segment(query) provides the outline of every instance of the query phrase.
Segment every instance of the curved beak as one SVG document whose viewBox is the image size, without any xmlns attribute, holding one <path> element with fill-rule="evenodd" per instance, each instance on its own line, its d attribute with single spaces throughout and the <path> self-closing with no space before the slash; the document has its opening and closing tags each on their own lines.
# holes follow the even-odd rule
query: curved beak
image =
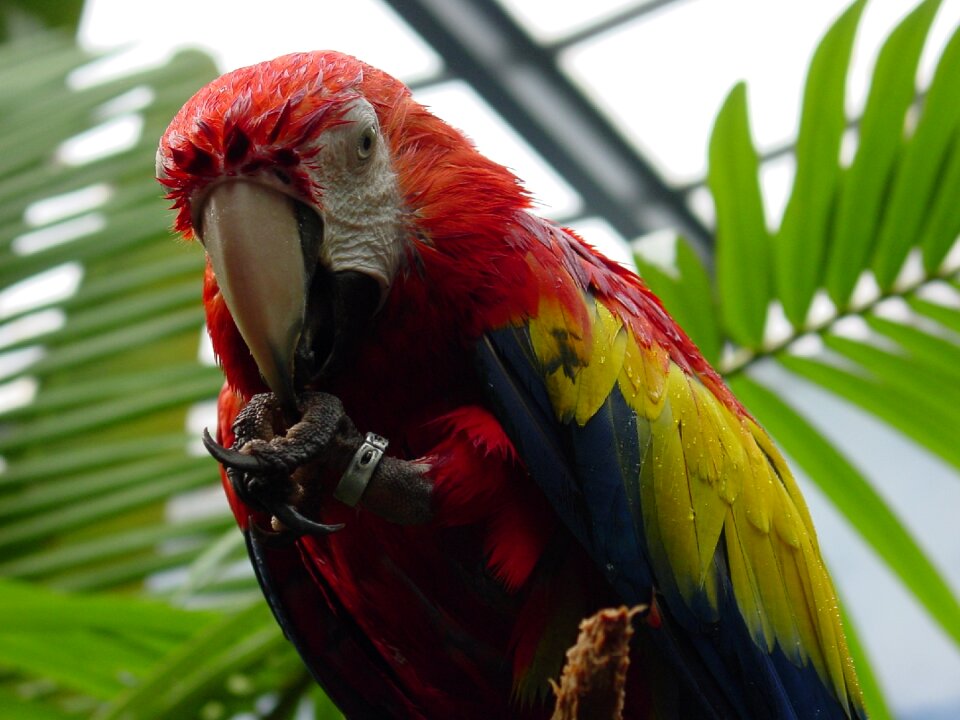
<svg viewBox="0 0 960 720">
<path fill-rule="evenodd" d="M 375 279 L 351 270 L 333 273 L 317 266 L 325 227 L 319 215 L 287 195 L 258 183 L 237 179 L 214 185 L 202 203 L 199 231 L 224 300 L 267 385 L 291 415 L 295 415 L 297 391 L 320 375 L 327 376 L 343 364 L 343 355 L 349 352 L 379 304 L 379 286 Z"/>
<path fill-rule="evenodd" d="M 294 397 L 293 378 L 294 351 L 303 325 L 308 281 L 293 200 L 288 196 L 260 185 L 242 181 L 218 183 L 210 192 L 203 205 L 200 234 L 226 304 L 267 385 L 287 405 Z"/>
</svg>

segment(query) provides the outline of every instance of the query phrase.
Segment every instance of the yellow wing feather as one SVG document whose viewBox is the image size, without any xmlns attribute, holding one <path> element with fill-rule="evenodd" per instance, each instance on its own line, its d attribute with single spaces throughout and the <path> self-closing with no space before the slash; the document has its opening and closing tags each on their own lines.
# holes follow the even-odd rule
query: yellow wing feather
<svg viewBox="0 0 960 720">
<path fill-rule="evenodd" d="M 638 419 L 639 446 L 646 450 L 639 478 L 645 539 L 651 553 L 655 576 L 662 587 L 675 589 L 687 605 L 700 611 L 702 620 L 716 620 L 718 607 L 718 552 L 724 552 L 730 582 L 739 610 L 756 643 L 771 652 L 776 645 L 797 665 L 811 664 L 846 707 L 848 695 L 859 699 L 859 690 L 841 627 L 835 592 L 821 559 L 810 516 L 788 467 L 767 434 L 749 417 L 724 405 L 698 377 L 681 369 L 657 343 L 644 342 L 602 303 L 586 296 L 586 313 L 574 319 L 556 301 L 543 300 L 538 317 L 530 321 L 531 344 L 545 375 L 549 395 L 558 419 L 584 426 L 617 388 Z"/>
</svg>

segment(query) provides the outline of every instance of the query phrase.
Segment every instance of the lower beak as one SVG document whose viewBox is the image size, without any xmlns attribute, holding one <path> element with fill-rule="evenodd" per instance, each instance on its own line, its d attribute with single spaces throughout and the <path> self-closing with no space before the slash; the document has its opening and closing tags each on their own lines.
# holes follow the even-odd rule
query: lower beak
<svg viewBox="0 0 960 720">
<path fill-rule="evenodd" d="M 294 414 L 297 393 L 305 384 L 330 377 L 343 365 L 379 304 L 380 288 L 376 280 L 359 272 L 346 270 L 334 274 L 318 266 L 319 250 L 323 239 L 323 224 L 317 214 L 287 195 L 252 181 L 232 180 L 214 186 L 203 202 L 200 232 L 223 298 L 267 385 L 277 396 L 284 408 Z"/>
</svg>

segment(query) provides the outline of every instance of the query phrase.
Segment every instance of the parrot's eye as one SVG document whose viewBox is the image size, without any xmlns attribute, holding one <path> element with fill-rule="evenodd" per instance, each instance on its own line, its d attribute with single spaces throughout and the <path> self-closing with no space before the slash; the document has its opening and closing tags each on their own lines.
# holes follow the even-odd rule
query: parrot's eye
<svg viewBox="0 0 960 720">
<path fill-rule="evenodd" d="M 376 140 L 376 129 L 372 126 L 366 126 L 358 138 L 357 149 L 357 155 L 359 159 L 364 160 L 368 159 L 372 155 Z"/>
</svg>

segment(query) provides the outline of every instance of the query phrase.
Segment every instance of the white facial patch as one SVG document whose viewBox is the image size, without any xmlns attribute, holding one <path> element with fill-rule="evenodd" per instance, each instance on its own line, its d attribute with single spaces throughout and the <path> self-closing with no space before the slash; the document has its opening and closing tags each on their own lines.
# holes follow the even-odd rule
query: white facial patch
<svg viewBox="0 0 960 720">
<path fill-rule="evenodd" d="M 333 271 L 355 270 L 376 278 L 381 283 L 382 297 L 386 296 L 400 263 L 403 238 L 399 187 L 390 160 L 389 149 L 380 133 L 379 124 L 373 107 L 364 99 L 358 99 L 345 116 L 346 123 L 327 130 L 320 138 L 322 146 L 319 156 L 323 193 L 324 239 L 320 249 L 320 261 Z"/>
</svg>

